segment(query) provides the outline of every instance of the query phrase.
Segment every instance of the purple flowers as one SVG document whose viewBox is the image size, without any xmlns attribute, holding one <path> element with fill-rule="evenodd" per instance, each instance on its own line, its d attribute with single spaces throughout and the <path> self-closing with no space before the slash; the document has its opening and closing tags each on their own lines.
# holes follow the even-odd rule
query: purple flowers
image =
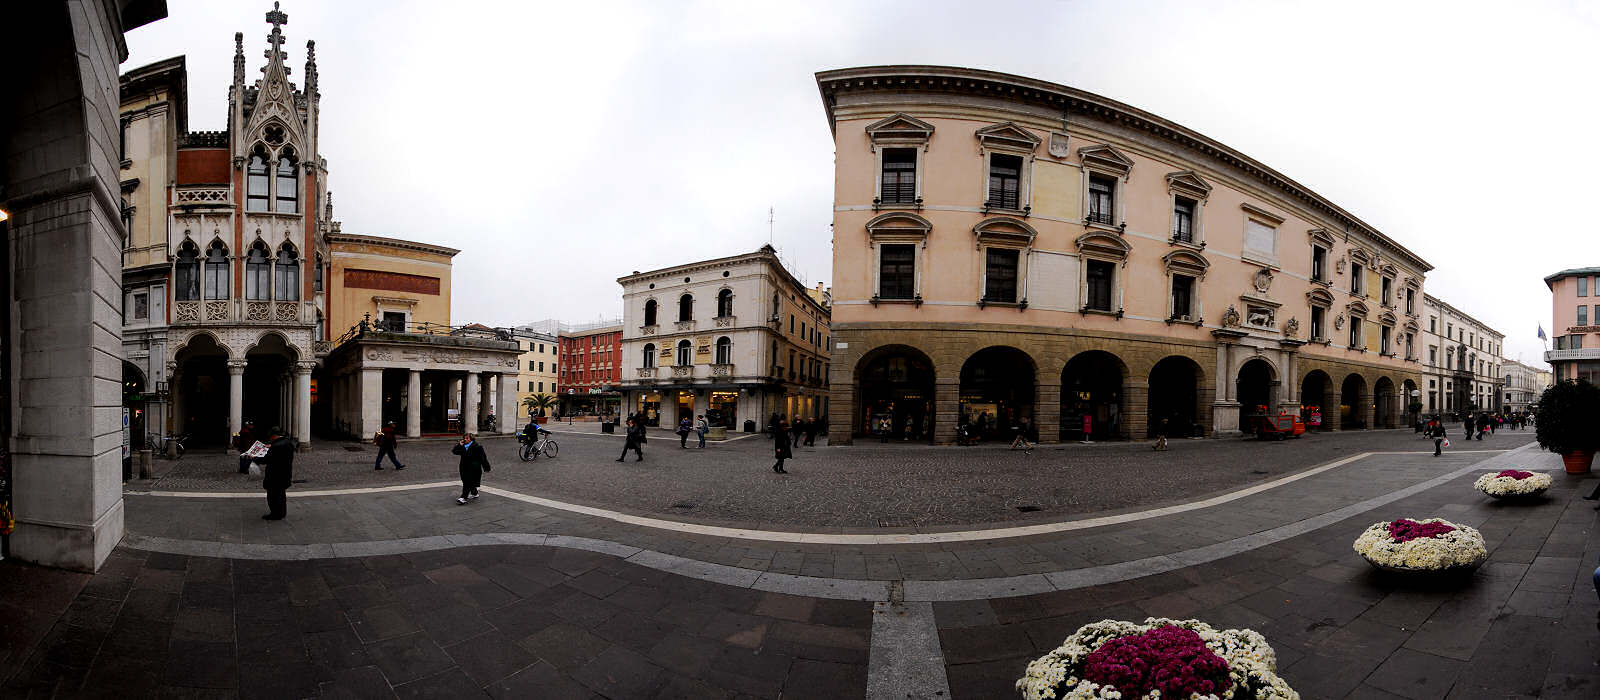
<svg viewBox="0 0 1600 700">
<path fill-rule="evenodd" d="M 1404 543 L 1415 539 L 1432 538 L 1456 530 L 1453 526 L 1438 522 L 1421 523 L 1408 519 L 1401 519 L 1388 523 L 1387 528 L 1388 533 L 1393 542 Z"/>
<path fill-rule="evenodd" d="M 1519 480 L 1533 476 L 1534 473 L 1512 469 L 1507 469 L 1496 474 L 1496 477 L 1507 477 Z"/>
<path fill-rule="evenodd" d="M 1111 639 L 1089 655 L 1084 662 L 1084 678 L 1097 684 L 1115 686 L 1124 696 L 1141 697 L 1154 690 L 1160 690 L 1162 697 L 1188 697 L 1192 694 L 1220 694 L 1232 685 L 1228 672 L 1227 662 L 1207 648 L 1199 635 L 1192 630 L 1166 625 L 1141 634 Z"/>
</svg>

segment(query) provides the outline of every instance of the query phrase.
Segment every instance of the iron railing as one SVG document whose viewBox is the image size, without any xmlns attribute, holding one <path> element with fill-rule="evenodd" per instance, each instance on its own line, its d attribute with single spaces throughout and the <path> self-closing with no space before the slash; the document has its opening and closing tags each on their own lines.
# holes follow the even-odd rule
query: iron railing
<svg viewBox="0 0 1600 700">
<path fill-rule="evenodd" d="M 1090 223 L 1096 223 L 1106 225 L 1113 225 L 1113 217 L 1111 213 L 1107 211 L 1091 209 L 1086 217 L 1086 221 Z"/>
</svg>

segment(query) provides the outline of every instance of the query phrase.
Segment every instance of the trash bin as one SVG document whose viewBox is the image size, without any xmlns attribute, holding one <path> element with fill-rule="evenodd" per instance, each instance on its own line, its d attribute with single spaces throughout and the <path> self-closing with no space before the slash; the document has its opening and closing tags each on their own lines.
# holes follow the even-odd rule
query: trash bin
<svg viewBox="0 0 1600 700">
<path fill-rule="evenodd" d="M 611 421 L 605 421 L 601 423 L 601 433 L 614 434 L 616 423 Z"/>
<path fill-rule="evenodd" d="M 746 420 L 744 423 L 744 432 L 748 433 L 752 433 L 756 432 L 756 426 L 755 421 L 751 420 Z"/>
</svg>

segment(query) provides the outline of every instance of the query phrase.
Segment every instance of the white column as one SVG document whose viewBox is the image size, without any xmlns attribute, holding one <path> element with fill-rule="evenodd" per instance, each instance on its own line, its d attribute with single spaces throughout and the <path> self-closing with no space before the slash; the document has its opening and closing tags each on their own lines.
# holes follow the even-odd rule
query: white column
<svg viewBox="0 0 1600 700">
<path fill-rule="evenodd" d="M 408 374 L 406 416 L 405 435 L 409 437 L 420 437 L 421 433 L 420 420 L 422 391 L 421 386 L 421 370 L 410 370 Z"/>
<path fill-rule="evenodd" d="M 477 433 L 478 410 L 479 372 L 467 372 L 463 387 L 463 392 L 461 400 L 462 430 L 467 433 Z"/>
<path fill-rule="evenodd" d="M 490 414 L 492 392 L 490 379 L 496 375 L 484 374 L 481 378 L 478 397 L 477 410 L 477 414 L 481 417 L 485 417 Z M 476 422 L 472 425 L 476 429 Z"/>
<path fill-rule="evenodd" d="M 242 424 L 242 408 L 243 376 L 247 362 L 239 360 L 227 362 L 227 368 L 229 379 L 229 421 L 228 430 L 230 434 L 240 431 Z"/>
<path fill-rule="evenodd" d="M 311 376 L 314 363 L 310 362 L 302 362 L 297 364 L 294 372 L 295 384 L 294 390 L 295 396 L 295 432 L 302 450 L 310 448 L 311 440 L 310 426 L 311 422 Z"/>
<path fill-rule="evenodd" d="M 514 382 L 518 380 L 515 373 L 503 373 L 498 375 L 497 384 L 499 391 L 499 407 L 497 411 L 499 431 L 504 434 L 513 434 L 517 429 L 521 420 L 518 412 L 517 393 Z"/>
<path fill-rule="evenodd" d="M 364 368 L 360 370 L 359 389 L 360 421 L 358 435 L 360 439 L 365 440 L 381 429 L 382 385 L 382 369 Z"/>
</svg>

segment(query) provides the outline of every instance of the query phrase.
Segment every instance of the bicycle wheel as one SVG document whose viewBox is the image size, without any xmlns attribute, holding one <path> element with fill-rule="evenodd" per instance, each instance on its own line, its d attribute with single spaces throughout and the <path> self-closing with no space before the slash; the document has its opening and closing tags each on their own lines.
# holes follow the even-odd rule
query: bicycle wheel
<svg viewBox="0 0 1600 700">
<path fill-rule="evenodd" d="M 174 459 L 181 459 L 185 453 L 185 446 L 180 442 L 174 442 L 173 447 L 175 454 Z"/>
<path fill-rule="evenodd" d="M 550 458 L 554 458 L 558 455 L 559 448 L 557 444 L 554 440 L 546 440 L 542 451 L 545 456 Z"/>
<path fill-rule="evenodd" d="M 521 460 L 525 462 L 530 461 L 533 457 L 533 453 L 534 445 L 530 443 L 524 443 L 519 450 L 519 456 Z"/>
</svg>

